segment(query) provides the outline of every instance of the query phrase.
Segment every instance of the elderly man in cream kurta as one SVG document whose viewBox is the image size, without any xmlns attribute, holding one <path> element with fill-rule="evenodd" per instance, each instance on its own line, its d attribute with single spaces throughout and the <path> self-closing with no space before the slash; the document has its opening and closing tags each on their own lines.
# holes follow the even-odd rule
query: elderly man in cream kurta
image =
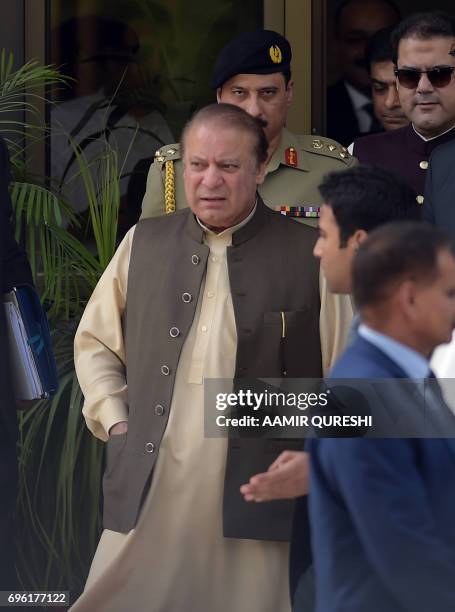
<svg viewBox="0 0 455 612">
<path fill-rule="evenodd" d="M 236 107 L 214 105 L 198 114 L 184 135 L 185 185 L 190 206 L 209 252 L 204 276 L 196 302 L 194 317 L 184 341 L 178 362 L 168 420 L 160 445 L 150 486 L 147 491 L 135 526 L 125 534 L 105 528 L 96 552 L 84 592 L 72 609 L 76 612 L 123 612 L 128 609 L 151 612 L 286 612 L 290 608 L 288 592 L 288 544 L 283 542 L 223 537 L 223 489 L 226 464 L 227 439 L 204 438 L 204 378 L 234 378 L 239 340 L 227 252 L 238 232 L 244 231 L 265 208 L 262 202 L 255 200 L 256 187 L 263 178 L 267 143 L 256 136 L 256 121 Z M 84 415 L 92 433 L 103 441 L 127 430 L 129 411 L 125 366 L 124 318 L 130 284 L 132 253 L 137 228 L 133 228 L 124 239 L 93 293 L 78 330 L 75 343 L 77 373 L 85 396 Z M 352 313 L 340 305 L 321 282 L 320 289 L 321 349 L 324 371 L 329 367 L 344 343 Z M 232 123 L 237 121 L 246 122 L 245 131 Z M 184 211 L 176 215 L 191 215 L 191 211 Z M 120 434 L 117 444 L 125 444 Z M 157 223 L 155 219 L 140 223 Z M 297 227 L 291 220 L 282 220 Z"/>
</svg>

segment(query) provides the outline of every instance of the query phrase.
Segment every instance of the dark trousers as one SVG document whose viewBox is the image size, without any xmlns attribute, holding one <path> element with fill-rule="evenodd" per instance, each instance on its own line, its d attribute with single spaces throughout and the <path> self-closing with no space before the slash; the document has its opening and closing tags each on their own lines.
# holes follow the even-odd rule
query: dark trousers
<svg viewBox="0 0 455 612">
<path fill-rule="evenodd" d="M 8 433 L 4 431 L 0 431 L 0 590 L 8 590 L 17 588 L 17 582 L 15 566 L 15 536 L 14 521 L 18 483 L 18 470 L 16 444 Z"/>
<path fill-rule="evenodd" d="M 314 570 L 313 566 L 310 566 L 301 577 L 297 584 L 297 586 L 294 597 L 292 612 L 314 612 L 315 608 L 315 585 Z"/>
</svg>

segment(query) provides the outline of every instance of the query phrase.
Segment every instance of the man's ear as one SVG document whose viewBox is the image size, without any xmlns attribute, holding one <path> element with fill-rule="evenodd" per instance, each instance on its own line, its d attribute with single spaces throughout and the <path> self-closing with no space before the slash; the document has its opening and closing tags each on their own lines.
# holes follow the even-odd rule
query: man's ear
<svg viewBox="0 0 455 612">
<path fill-rule="evenodd" d="M 400 286 L 397 291 L 397 298 L 401 309 L 403 313 L 408 319 L 414 320 L 416 313 L 416 285 L 412 280 L 408 280 L 403 282 Z"/>
<path fill-rule="evenodd" d="M 357 251 L 362 243 L 367 239 L 368 235 L 366 231 L 362 229 L 358 229 L 354 233 L 348 240 L 348 244 L 352 247 L 354 251 Z"/>
<path fill-rule="evenodd" d="M 259 185 L 263 183 L 265 179 L 267 163 L 265 162 L 264 162 L 258 166 L 256 173 L 256 181 L 257 185 Z"/>
<path fill-rule="evenodd" d="M 355 236 L 357 241 L 359 245 L 363 243 L 368 237 L 368 232 L 362 229 L 358 229 L 355 233 Z"/>
<path fill-rule="evenodd" d="M 221 103 L 221 99 L 222 87 L 218 87 L 220 88 L 217 88 L 216 93 L 217 103 Z"/>
</svg>

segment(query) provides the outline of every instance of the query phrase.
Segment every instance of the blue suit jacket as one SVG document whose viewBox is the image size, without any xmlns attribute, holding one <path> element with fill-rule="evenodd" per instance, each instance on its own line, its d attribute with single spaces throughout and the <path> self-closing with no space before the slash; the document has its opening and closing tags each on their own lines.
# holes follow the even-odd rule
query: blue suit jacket
<svg viewBox="0 0 455 612">
<path fill-rule="evenodd" d="M 309 497 L 312 544 L 315 561 L 318 612 L 455 612 L 455 443 L 450 439 L 373 439 L 351 438 L 346 439 L 313 439 L 308 442 L 311 455 L 311 493 Z M 331 373 L 331 378 L 404 378 L 405 372 L 371 343 L 358 336 L 342 356 Z"/>
</svg>

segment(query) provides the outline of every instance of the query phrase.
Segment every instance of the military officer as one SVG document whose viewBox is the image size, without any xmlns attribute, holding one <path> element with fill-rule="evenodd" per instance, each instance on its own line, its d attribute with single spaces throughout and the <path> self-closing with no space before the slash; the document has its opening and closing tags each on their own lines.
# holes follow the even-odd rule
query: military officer
<svg viewBox="0 0 455 612">
<path fill-rule="evenodd" d="M 288 216 L 316 225 L 321 199 L 318 189 L 324 175 L 331 171 L 344 169 L 356 163 L 347 150 L 336 142 L 326 138 L 294 134 L 285 128 L 288 110 L 292 101 L 293 85 L 291 78 L 291 48 L 289 42 L 279 34 L 272 31 L 263 30 L 245 33 L 230 42 L 222 49 L 214 67 L 211 85 L 216 92 L 218 102 L 229 103 L 239 106 L 260 120 L 269 143 L 266 177 L 258 192 L 270 208 Z M 181 150 L 177 143 L 158 149 L 148 175 L 147 186 L 142 205 L 142 218 L 174 212 L 187 206 L 183 188 Z"/>
<path fill-rule="evenodd" d="M 411 122 L 408 126 L 384 133 L 366 136 L 355 141 L 353 153 L 361 163 L 379 165 L 394 170 L 404 178 L 414 190 L 418 204 L 422 206 L 424 199 L 425 181 L 431 153 L 438 146 L 455 139 L 455 59 L 452 54 L 455 47 L 455 20 L 448 15 L 440 12 L 414 14 L 401 22 L 392 35 L 396 81 L 398 93 L 403 111 Z"/>
</svg>

